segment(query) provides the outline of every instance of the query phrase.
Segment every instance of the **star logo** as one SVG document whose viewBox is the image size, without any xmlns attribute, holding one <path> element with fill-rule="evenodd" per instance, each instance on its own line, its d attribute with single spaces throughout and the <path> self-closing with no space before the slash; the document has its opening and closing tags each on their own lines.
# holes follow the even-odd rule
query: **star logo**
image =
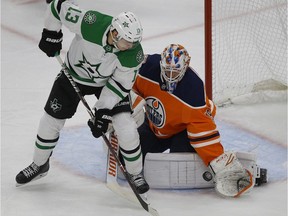
<svg viewBox="0 0 288 216">
<path fill-rule="evenodd" d="M 79 64 L 75 64 L 75 66 L 81 68 L 86 71 L 89 77 L 93 80 L 95 78 L 105 78 L 110 76 L 104 76 L 99 73 L 98 69 L 101 64 L 102 63 L 96 64 L 92 64 L 89 62 L 87 60 L 83 53 L 82 52 L 82 56 L 83 60 L 79 60 Z"/>
<path fill-rule="evenodd" d="M 50 106 L 54 113 L 56 113 L 56 112 L 61 110 L 62 106 L 59 102 L 58 104 L 58 101 L 55 97 L 53 101 L 50 101 Z"/>
<path fill-rule="evenodd" d="M 105 51 L 106 52 L 110 52 L 110 54 L 113 50 L 113 47 L 111 45 L 107 44 L 107 45 L 103 47 Z"/>
<path fill-rule="evenodd" d="M 129 23 L 127 23 L 126 21 L 122 23 L 123 27 L 125 28 L 125 27 L 129 28 Z"/>
</svg>

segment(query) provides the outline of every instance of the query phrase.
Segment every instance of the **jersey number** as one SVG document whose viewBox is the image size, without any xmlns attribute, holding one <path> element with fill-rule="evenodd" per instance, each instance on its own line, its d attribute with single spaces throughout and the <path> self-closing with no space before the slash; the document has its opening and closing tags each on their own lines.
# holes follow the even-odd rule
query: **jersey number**
<svg viewBox="0 0 288 216">
<path fill-rule="evenodd" d="M 138 70 L 134 70 L 134 76 L 132 81 L 133 83 L 136 79 L 137 73 L 138 75 Z"/>
<path fill-rule="evenodd" d="M 68 11 L 65 17 L 66 20 L 73 23 L 77 23 L 79 19 L 79 15 L 73 14 L 71 13 L 76 12 L 80 13 L 82 12 L 74 8 L 70 7 L 68 9 L 69 13 Z"/>
</svg>

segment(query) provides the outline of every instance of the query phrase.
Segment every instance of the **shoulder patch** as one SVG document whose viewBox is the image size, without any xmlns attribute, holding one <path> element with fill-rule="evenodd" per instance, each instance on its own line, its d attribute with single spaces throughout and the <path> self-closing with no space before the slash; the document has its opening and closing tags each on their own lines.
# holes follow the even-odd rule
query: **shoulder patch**
<svg viewBox="0 0 288 216">
<path fill-rule="evenodd" d="M 96 18 L 97 18 L 95 13 L 93 13 L 90 11 L 89 11 L 84 15 L 84 19 L 83 17 L 85 24 L 86 22 L 89 26 L 90 25 L 96 22 Z"/>
<path fill-rule="evenodd" d="M 125 51 L 121 51 L 117 53 L 115 53 L 117 56 L 122 66 L 130 68 L 135 67 L 136 67 L 140 64 L 141 64 L 144 59 L 144 55 L 143 50 L 141 44 L 138 45 L 138 46 L 133 49 L 130 49 Z"/>
<path fill-rule="evenodd" d="M 82 20 L 81 27 L 81 32 L 83 39 L 84 39 L 90 42 L 98 44 L 102 46 L 102 40 L 103 36 L 111 24 L 112 20 L 112 17 L 108 15 L 103 14 L 99 12 L 90 10 L 86 12 Z"/>
<path fill-rule="evenodd" d="M 136 61 L 140 64 L 144 59 L 144 54 L 142 49 L 138 51 L 136 55 Z"/>
</svg>

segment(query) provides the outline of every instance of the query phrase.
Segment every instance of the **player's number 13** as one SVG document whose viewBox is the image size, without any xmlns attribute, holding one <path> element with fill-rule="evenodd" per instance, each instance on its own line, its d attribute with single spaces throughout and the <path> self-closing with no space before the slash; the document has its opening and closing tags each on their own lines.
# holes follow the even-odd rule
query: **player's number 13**
<svg viewBox="0 0 288 216">
<path fill-rule="evenodd" d="M 73 12 L 77 12 L 80 13 L 82 12 L 78 10 L 71 7 L 67 9 L 69 10 L 67 11 L 69 11 L 71 12 L 67 12 L 66 16 L 65 17 L 66 20 L 73 23 L 77 23 L 79 19 L 79 15 L 73 14 Z"/>
</svg>

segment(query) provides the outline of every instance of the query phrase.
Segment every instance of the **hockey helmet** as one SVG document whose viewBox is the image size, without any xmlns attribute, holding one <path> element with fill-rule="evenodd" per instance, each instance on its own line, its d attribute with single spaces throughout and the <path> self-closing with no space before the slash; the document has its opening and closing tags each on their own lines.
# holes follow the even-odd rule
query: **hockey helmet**
<svg viewBox="0 0 288 216">
<path fill-rule="evenodd" d="M 139 19 L 138 19 L 134 13 L 130 12 L 123 12 L 118 15 L 119 16 L 114 17 L 111 24 L 110 31 L 111 32 L 115 30 L 118 32 L 117 36 L 113 38 L 114 43 L 116 43 L 122 39 L 134 44 L 138 44 L 142 39 L 142 35 L 143 31 L 142 26 Z"/>
<path fill-rule="evenodd" d="M 161 70 L 161 75 L 162 77 L 166 82 L 168 89 L 170 92 L 175 90 L 177 84 L 183 77 L 189 65 L 190 61 L 190 57 L 187 51 L 182 45 L 178 44 L 169 44 L 171 45 L 167 46 L 161 54 L 160 66 Z"/>
</svg>

